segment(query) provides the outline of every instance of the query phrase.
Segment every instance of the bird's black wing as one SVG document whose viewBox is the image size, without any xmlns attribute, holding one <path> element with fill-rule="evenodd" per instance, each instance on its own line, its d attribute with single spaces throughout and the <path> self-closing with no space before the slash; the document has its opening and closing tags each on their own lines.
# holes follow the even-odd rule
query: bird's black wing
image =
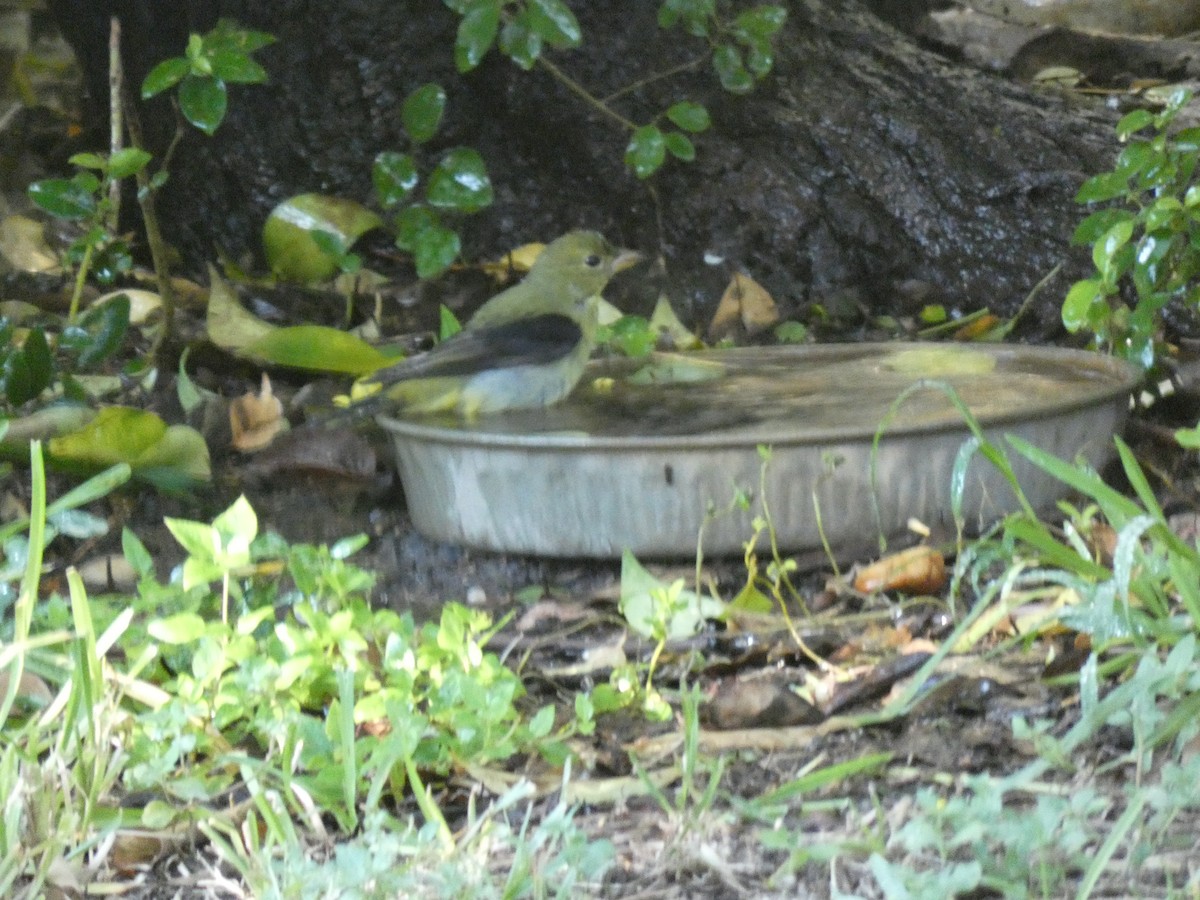
<svg viewBox="0 0 1200 900">
<path fill-rule="evenodd" d="M 567 355 L 578 346 L 583 334 L 579 322 L 566 315 L 555 312 L 533 316 L 514 322 L 468 329 L 460 332 L 428 352 L 379 371 L 364 380 L 369 383 L 390 384 L 414 378 L 458 377 L 471 375 L 484 370 L 551 363 Z"/>
</svg>

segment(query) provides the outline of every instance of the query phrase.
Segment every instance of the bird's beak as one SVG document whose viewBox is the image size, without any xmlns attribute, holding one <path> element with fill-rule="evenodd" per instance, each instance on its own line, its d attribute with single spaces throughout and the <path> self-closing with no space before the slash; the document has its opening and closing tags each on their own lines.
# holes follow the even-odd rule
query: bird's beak
<svg viewBox="0 0 1200 900">
<path fill-rule="evenodd" d="M 627 249 L 621 249 L 613 261 L 613 272 L 620 272 L 626 270 L 644 259 L 643 255 L 635 251 Z"/>
</svg>

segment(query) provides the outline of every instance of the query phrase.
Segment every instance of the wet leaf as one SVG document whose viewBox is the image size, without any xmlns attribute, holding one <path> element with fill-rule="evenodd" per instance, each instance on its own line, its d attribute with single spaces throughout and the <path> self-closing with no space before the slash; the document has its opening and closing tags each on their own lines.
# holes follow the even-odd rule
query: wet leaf
<svg viewBox="0 0 1200 900">
<path fill-rule="evenodd" d="M 224 82 L 250 84 L 266 82 L 267 74 L 263 67 L 240 49 L 217 49 L 209 57 L 214 76 Z"/>
<path fill-rule="evenodd" d="M 120 348 L 128 329 L 131 305 L 128 295 L 119 291 L 112 299 L 100 305 L 94 305 L 86 311 L 76 324 L 65 327 L 60 337 L 59 348 L 74 354 L 78 368 L 84 370 L 93 368 Z"/>
<path fill-rule="evenodd" d="M 459 147 L 446 153 L 430 176 L 427 191 L 427 199 L 430 206 L 466 213 L 478 212 L 491 204 L 494 197 L 493 188 L 482 158 L 475 149 Z"/>
<path fill-rule="evenodd" d="M 529 8 L 531 28 L 548 44 L 558 49 L 563 49 L 578 46 L 581 40 L 581 29 L 575 16 L 568 6 L 561 0 L 531 0 Z"/>
<path fill-rule="evenodd" d="M 632 169 L 637 177 L 644 179 L 649 177 L 661 167 L 665 159 L 666 143 L 663 133 L 656 125 L 644 125 L 635 130 L 625 151 L 625 163 Z"/>
<path fill-rule="evenodd" d="M 424 207 L 414 206 L 405 209 L 397 219 L 397 246 L 413 254 L 418 276 L 422 278 L 432 278 L 444 272 L 459 255 L 461 248 L 460 238 L 456 232 L 442 225 L 436 213 Z"/>
<path fill-rule="evenodd" d="M 264 252 L 272 272 L 281 279 L 303 283 L 312 283 L 330 278 L 338 268 L 338 258 L 321 248 L 313 233 L 320 231 L 334 235 L 347 250 L 365 233 L 382 225 L 379 216 L 359 203 L 343 198 L 317 194 L 301 194 L 282 202 L 271 212 L 263 229 Z"/>
<path fill-rule="evenodd" d="M 401 117 L 405 130 L 413 141 L 419 144 L 430 140 L 436 133 L 443 117 L 447 97 L 443 88 L 438 83 L 428 83 L 414 90 L 405 100 L 402 106 Z"/>
<path fill-rule="evenodd" d="M 174 86 L 183 80 L 191 71 L 191 66 L 188 60 L 182 57 L 174 57 L 163 61 L 154 66 L 144 79 L 141 88 L 141 95 L 143 99 L 148 99 Z"/>
<path fill-rule="evenodd" d="M 377 156 L 372 171 L 372 177 L 377 199 L 384 208 L 398 206 L 408 200 L 420 180 L 415 163 L 410 155 L 392 151 L 384 151 Z"/>
<path fill-rule="evenodd" d="M 500 0 L 474 0 L 458 26 L 455 48 L 455 60 L 458 71 L 464 73 L 478 66 L 495 41 L 499 25 L 500 15 Z"/>
<path fill-rule="evenodd" d="M 71 220 L 88 218 L 96 211 L 96 198 L 92 191 L 77 179 L 48 179 L 32 183 L 28 190 L 29 197 L 37 206 L 56 217 Z"/>
<path fill-rule="evenodd" d="M 223 120 L 227 109 L 227 91 L 225 86 L 218 78 L 193 75 L 186 76 L 179 85 L 178 98 L 180 111 L 190 123 L 211 137 Z"/>
</svg>

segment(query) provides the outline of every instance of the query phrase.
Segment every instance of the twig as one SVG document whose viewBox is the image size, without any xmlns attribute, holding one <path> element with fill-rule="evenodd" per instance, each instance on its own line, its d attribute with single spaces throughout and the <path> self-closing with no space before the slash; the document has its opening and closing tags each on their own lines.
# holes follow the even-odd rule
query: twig
<svg viewBox="0 0 1200 900">
<path fill-rule="evenodd" d="M 114 16 L 110 19 L 109 54 L 110 127 L 110 160 L 122 149 L 124 134 L 121 99 L 123 95 L 123 70 L 120 51 L 121 25 L 118 17 Z M 109 188 L 110 210 L 107 223 L 110 231 L 115 232 L 119 226 L 122 186 L 120 180 L 111 178 Z"/>
</svg>

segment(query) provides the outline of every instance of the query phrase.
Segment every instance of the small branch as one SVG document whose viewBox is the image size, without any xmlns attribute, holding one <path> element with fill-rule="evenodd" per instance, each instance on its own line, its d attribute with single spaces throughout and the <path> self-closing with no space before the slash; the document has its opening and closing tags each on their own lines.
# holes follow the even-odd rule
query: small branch
<svg viewBox="0 0 1200 900">
<path fill-rule="evenodd" d="M 610 94 L 598 100 L 598 102 L 607 106 L 613 101 L 627 94 L 656 82 L 693 69 L 701 65 L 710 57 L 706 54 L 680 64 L 670 69 L 654 74 L 625 86 Z"/>
<path fill-rule="evenodd" d="M 537 60 L 538 64 L 545 68 L 552 76 L 596 111 L 630 131 L 636 130 L 636 124 L 615 111 L 604 102 L 596 97 L 552 62 L 547 59 L 545 55 L 540 55 Z"/>
<path fill-rule="evenodd" d="M 154 203 L 154 193 L 151 188 L 148 167 L 143 167 L 136 174 L 138 188 L 137 195 L 162 305 L 163 317 L 160 329 L 150 349 L 150 354 L 157 358 L 167 336 L 171 333 L 175 306 L 170 276 L 167 245 L 162 235 Z M 135 146 L 145 149 L 145 142 L 137 109 L 132 99 L 125 93 L 127 114 L 126 119 L 131 142 Z"/>
</svg>

